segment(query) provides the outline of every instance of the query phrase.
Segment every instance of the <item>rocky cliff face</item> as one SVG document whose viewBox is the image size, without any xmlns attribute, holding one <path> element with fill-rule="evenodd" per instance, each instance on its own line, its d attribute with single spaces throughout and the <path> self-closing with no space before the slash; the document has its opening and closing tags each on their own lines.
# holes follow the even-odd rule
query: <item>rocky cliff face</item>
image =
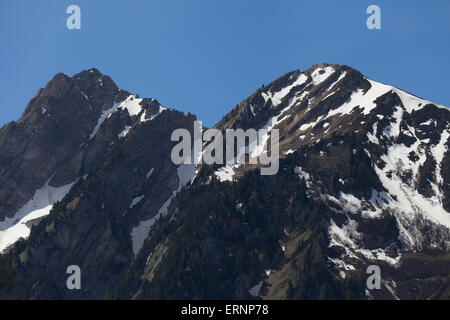
<svg viewBox="0 0 450 320">
<path fill-rule="evenodd" d="M 150 220 L 189 176 L 194 169 L 188 167 L 183 171 L 172 164 L 170 153 L 172 147 L 171 132 L 177 128 L 186 128 L 192 131 L 194 118 L 174 110 L 164 108 L 154 99 L 141 99 L 117 88 L 111 80 L 94 69 L 80 73 L 71 78 L 58 74 L 29 104 L 24 114 L 18 122 L 5 125 L 2 129 L 3 150 L 11 151 L 2 154 L 12 161 L 2 160 L 8 165 L 1 168 L 5 178 L 15 182 L 16 188 L 3 189 L 1 196 L 9 200 L 2 209 L 6 219 L 2 222 L 0 236 L 3 251 L 17 258 L 14 262 L 14 267 L 21 275 L 9 295 L 27 298 L 102 298 L 115 275 L 133 260 L 134 254 L 142 244 Z M 80 265 L 86 278 L 85 290 L 76 295 L 68 294 L 65 282 L 65 269 L 71 264 Z M 19 241 L 14 248 L 8 247 L 20 237 L 27 237 L 32 224 L 33 229 L 27 241 Z"/>
<path fill-rule="evenodd" d="M 275 176 L 260 176 L 260 165 L 174 165 L 170 159 L 172 130 L 185 127 L 192 132 L 195 117 L 164 108 L 155 99 L 141 99 L 117 88 L 112 80 L 93 69 L 73 76 L 58 75 L 32 99 L 19 121 L 5 125 L 0 133 L 0 175 L 9 184 L 0 188 L 0 238 L 6 259 L 18 275 L 14 283 L 0 290 L 1 295 L 29 298 L 247 298 L 300 299 L 329 298 L 344 299 L 449 298 L 450 234 L 449 152 L 450 120 L 449 109 L 392 87 L 366 78 L 358 71 L 346 66 L 318 64 L 303 72 L 297 70 L 286 74 L 245 99 L 214 127 L 224 132 L 229 128 L 279 130 L 280 170 Z M 75 264 L 83 271 L 83 290 L 71 291 L 66 288 L 66 267 Z M 368 291 L 366 269 L 370 264 L 381 267 L 382 289 Z M 16 242 L 17 235 L 27 236 L 26 227 L 34 226 L 27 240 Z"/>
<path fill-rule="evenodd" d="M 109 108 L 116 102 L 122 101 L 129 93 L 119 90 L 109 77 L 101 75 L 97 70 L 93 69 L 79 73 L 71 78 L 63 74 L 57 74 L 47 85 L 44 89 L 40 89 L 28 104 L 24 112 L 18 121 L 9 123 L 3 126 L 0 131 L 0 147 L 2 151 L 0 157 L 0 174 L 2 182 L 0 189 L 0 219 L 7 217 L 11 218 L 34 194 L 36 190 L 44 186 L 46 182 L 53 186 L 58 187 L 72 182 L 77 178 L 87 173 L 91 167 L 93 160 L 106 150 L 108 145 L 93 141 L 87 149 L 82 143 L 86 142 L 101 113 Z"/>
</svg>

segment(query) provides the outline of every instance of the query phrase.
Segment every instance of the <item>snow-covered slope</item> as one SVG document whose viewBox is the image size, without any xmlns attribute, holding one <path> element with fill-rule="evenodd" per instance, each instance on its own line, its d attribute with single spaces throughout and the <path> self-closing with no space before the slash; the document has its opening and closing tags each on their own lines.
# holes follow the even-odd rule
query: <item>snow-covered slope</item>
<svg viewBox="0 0 450 320">
<path fill-rule="evenodd" d="M 287 156 L 303 148 L 304 158 L 300 178 L 305 179 L 310 189 L 310 196 L 331 205 L 340 217 L 339 223 L 331 218 L 329 227 L 330 247 L 337 246 L 345 249 L 342 257 L 330 259 L 344 278 L 347 270 L 355 270 L 355 261 L 382 261 L 397 267 L 403 251 L 429 249 L 450 250 L 449 163 L 450 110 L 446 107 L 420 98 L 392 86 L 368 79 L 355 70 L 345 66 L 318 64 L 303 72 L 295 71 L 287 74 L 259 90 L 243 102 L 216 126 L 222 130 L 240 125 L 245 127 L 271 130 L 275 128 L 280 130 L 280 157 Z M 394 216 L 399 231 L 397 243 L 391 243 L 398 251 L 390 247 L 367 248 L 359 224 L 382 219 L 386 214 Z M 356 147 L 350 143 L 352 135 L 370 165 L 368 174 L 375 182 L 361 190 L 357 190 L 344 168 L 326 169 L 335 166 L 330 162 L 341 161 L 348 166 L 348 160 L 340 160 L 347 151 L 350 157 L 356 157 Z M 223 181 L 231 181 L 238 178 L 246 169 L 245 165 L 219 167 L 214 173 Z M 337 182 L 337 186 L 330 180 L 331 175 Z M 362 182 L 366 177 L 358 177 Z"/>
<path fill-rule="evenodd" d="M 11 218 L 7 218 L 3 221 L 0 222 L 0 253 L 21 238 L 28 238 L 30 231 L 29 223 L 36 219 L 41 218 L 49 214 L 52 208 L 54 203 L 61 200 L 67 193 L 75 182 L 62 186 L 56 188 L 49 185 L 49 181 L 47 181 L 44 186 L 36 191 L 32 199 L 31 199 L 19 210 Z"/>
</svg>

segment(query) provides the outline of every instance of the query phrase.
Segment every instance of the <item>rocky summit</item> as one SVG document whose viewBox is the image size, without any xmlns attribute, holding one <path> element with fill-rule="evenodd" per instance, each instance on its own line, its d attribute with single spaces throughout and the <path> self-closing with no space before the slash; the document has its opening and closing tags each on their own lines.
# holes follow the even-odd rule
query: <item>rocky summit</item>
<svg viewBox="0 0 450 320">
<path fill-rule="evenodd" d="M 304 71 L 295 70 L 262 87 L 238 104 L 213 127 L 225 134 L 227 129 L 265 129 L 268 137 L 275 128 L 279 133 L 279 169 L 276 175 L 260 175 L 262 164 L 174 164 L 170 154 L 176 142 L 170 138 L 174 130 L 183 128 L 193 133 L 196 116 L 164 107 L 155 98 L 143 98 L 118 88 L 112 80 L 93 68 L 70 77 L 59 73 L 31 99 L 19 120 L 5 124 L 0 131 L 0 297 L 26 299 L 450 299 L 450 111 L 447 107 L 422 99 L 400 89 L 367 78 L 357 70 L 343 65 L 317 64 Z M 81 290 L 70 290 L 67 285 L 67 267 L 78 265 L 82 274 Z M 369 286 L 370 270 L 379 270 L 379 286 Z M 246 158 L 255 155 L 246 148 Z"/>
</svg>

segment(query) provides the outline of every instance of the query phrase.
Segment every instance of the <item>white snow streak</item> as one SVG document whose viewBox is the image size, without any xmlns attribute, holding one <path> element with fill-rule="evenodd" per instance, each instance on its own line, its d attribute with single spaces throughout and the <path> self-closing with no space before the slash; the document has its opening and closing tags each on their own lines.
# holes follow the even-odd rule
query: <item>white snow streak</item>
<svg viewBox="0 0 450 320">
<path fill-rule="evenodd" d="M 30 233 L 30 228 L 26 225 L 29 221 L 46 216 L 50 213 L 54 203 L 63 199 L 75 182 L 59 187 L 53 187 L 48 184 L 51 178 L 41 188 L 36 191 L 32 199 L 29 200 L 23 207 L 18 210 L 12 218 L 6 218 L 4 221 L 0 222 L 0 253 L 6 249 L 9 246 L 21 238 L 27 238 Z"/>
</svg>

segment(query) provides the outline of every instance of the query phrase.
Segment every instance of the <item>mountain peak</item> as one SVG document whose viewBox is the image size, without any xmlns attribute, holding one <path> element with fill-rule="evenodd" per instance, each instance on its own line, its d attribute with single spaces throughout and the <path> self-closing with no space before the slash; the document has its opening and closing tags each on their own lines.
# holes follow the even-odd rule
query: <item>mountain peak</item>
<svg viewBox="0 0 450 320">
<path fill-rule="evenodd" d="M 319 63 L 312 65 L 305 70 L 305 73 L 309 73 L 317 69 L 322 69 L 327 67 L 331 67 L 335 69 L 336 69 L 342 66 L 342 65 L 326 63 L 327 62 L 323 62 Z"/>
<path fill-rule="evenodd" d="M 103 74 L 96 68 L 89 68 L 91 69 L 84 70 L 76 74 L 71 78 L 76 79 L 80 79 L 85 80 L 98 78 L 103 76 Z"/>
</svg>

